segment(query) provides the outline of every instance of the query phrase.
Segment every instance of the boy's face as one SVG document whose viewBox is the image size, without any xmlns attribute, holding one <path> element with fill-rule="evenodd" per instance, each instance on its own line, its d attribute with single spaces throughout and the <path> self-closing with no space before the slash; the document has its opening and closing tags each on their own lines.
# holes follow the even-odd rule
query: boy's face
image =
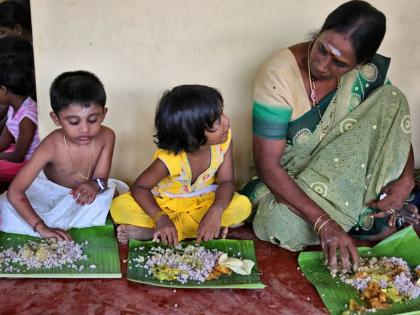
<svg viewBox="0 0 420 315">
<path fill-rule="evenodd" d="M 78 104 L 71 104 L 66 108 L 62 109 L 58 114 L 58 115 L 51 111 L 50 115 L 56 125 L 62 127 L 65 135 L 68 140 L 81 145 L 90 144 L 94 137 L 100 132 L 101 126 L 107 112 L 107 108 L 103 108 L 99 105 L 93 103 L 88 107 L 86 108 Z"/>
</svg>

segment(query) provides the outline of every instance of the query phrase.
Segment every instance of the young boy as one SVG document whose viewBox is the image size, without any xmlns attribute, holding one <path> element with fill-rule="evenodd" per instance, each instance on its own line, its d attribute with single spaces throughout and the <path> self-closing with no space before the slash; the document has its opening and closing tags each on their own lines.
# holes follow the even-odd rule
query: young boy
<svg viewBox="0 0 420 315">
<path fill-rule="evenodd" d="M 83 227 L 104 224 L 114 192 L 115 183 L 110 181 L 109 189 L 106 189 L 110 170 L 115 140 L 115 134 L 111 129 L 102 125 L 107 110 L 105 106 L 106 96 L 103 85 L 94 74 L 84 71 L 62 73 L 53 82 L 50 91 L 51 106 L 53 110 L 50 115 L 54 123 L 60 127 L 49 134 L 41 143 L 30 160 L 15 178 L 7 193 L 8 202 L 4 194 L 0 199 L 0 231 L 69 240 L 70 236 L 65 230 L 71 227 Z"/>
</svg>

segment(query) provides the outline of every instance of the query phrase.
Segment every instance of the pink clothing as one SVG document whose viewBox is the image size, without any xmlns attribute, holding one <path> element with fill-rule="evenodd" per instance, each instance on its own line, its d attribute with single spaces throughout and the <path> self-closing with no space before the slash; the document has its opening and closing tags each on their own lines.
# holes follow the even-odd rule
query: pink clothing
<svg viewBox="0 0 420 315">
<path fill-rule="evenodd" d="M 25 161 L 20 163 L 8 161 L 6 160 L 0 160 L 0 183 L 10 183 L 14 178 L 27 161 Z M 15 148 L 15 144 L 11 144 L 8 149 L 3 152 L 10 152 L 14 151 Z"/>
<path fill-rule="evenodd" d="M 25 164 L 27 162 L 19 163 L 12 162 L 5 160 L 0 160 L 0 182 L 3 183 L 10 183 Z"/>
<path fill-rule="evenodd" d="M 37 105 L 35 101 L 28 97 L 24 101 L 19 109 L 15 114 L 14 108 L 10 105 L 7 115 L 6 127 L 13 136 L 16 142 L 19 136 L 19 127 L 20 123 L 25 117 L 30 119 L 38 127 L 38 117 Z M 39 143 L 38 128 L 37 127 L 31 144 L 27 153 L 24 158 L 24 161 L 30 159 Z"/>
</svg>

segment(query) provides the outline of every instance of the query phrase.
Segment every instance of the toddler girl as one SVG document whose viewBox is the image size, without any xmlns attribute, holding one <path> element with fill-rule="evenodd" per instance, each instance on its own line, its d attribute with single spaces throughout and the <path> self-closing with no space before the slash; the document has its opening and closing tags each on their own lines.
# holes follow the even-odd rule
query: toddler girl
<svg viewBox="0 0 420 315">
<path fill-rule="evenodd" d="M 11 54 L 0 55 L 0 104 L 8 106 L 6 126 L 2 131 L 0 138 L 0 183 L 9 183 L 15 176 L 25 163 L 32 155 L 39 143 L 39 138 L 37 128 L 37 105 L 28 95 L 32 91 L 33 83 L 33 73 L 31 68 L 18 56 Z"/>
<path fill-rule="evenodd" d="M 231 132 L 229 126 L 229 120 L 223 112 L 223 99 L 219 92 L 210 87 L 198 85 L 182 85 L 164 94 L 158 106 L 155 118 L 156 138 L 155 142 L 159 149 L 154 153 L 154 162 L 135 180 L 130 192 L 115 198 L 111 207 L 111 214 L 115 222 L 120 224 L 117 231 L 119 241 L 126 244 L 130 238 L 143 240 L 160 238 L 165 244 L 175 244 L 186 238 L 197 238 L 197 242 L 212 239 L 219 236 L 221 227 L 223 227 L 222 237 L 226 235 L 227 227 L 241 223 L 251 214 L 251 204 L 247 197 L 234 193 L 234 179 Z"/>
</svg>

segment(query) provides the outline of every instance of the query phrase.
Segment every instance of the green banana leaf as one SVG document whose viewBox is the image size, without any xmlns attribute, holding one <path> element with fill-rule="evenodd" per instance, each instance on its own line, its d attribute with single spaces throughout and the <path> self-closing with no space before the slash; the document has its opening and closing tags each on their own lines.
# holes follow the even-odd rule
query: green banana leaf
<svg viewBox="0 0 420 315">
<path fill-rule="evenodd" d="M 334 278 L 330 275 L 329 270 L 323 265 L 323 256 L 322 252 L 302 252 L 299 256 L 298 261 L 300 268 L 307 278 L 316 288 L 329 312 L 333 315 L 338 315 L 345 311 L 351 298 L 359 302 L 361 301 L 358 296 L 356 289 L 348 285 L 341 282 L 338 277 Z M 412 227 L 408 227 L 392 235 L 372 248 L 368 247 L 359 247 L 358 250 L 361 257 L 372 257 L 391 256 L 400 257 L 407 261 L 411 268 L 420 265 L 420 240 Z M 394 303 L 388 310 L 379 310 L 373 314 L 379 315 L 406 314 L 409 312 L 414 312 L 409 314 L 420 314 L 420 298 L 403 303 Z"/>
<path fill-rule="evenodd" d="M 88 241 L 88 244 L 84 246 L 83 251 L 89 260 L 80 261 L 75 263 L 76 267 L 83 265 L 84 269 L 80 271 L 67 267 L 46 269 L 44 268 L 27 268 L 13 264 L 14 267 L 18 267 L 20 271 L 5 272 L 6 266 L 0 263 L 0 277 L 7 278 L 122 278 L 119 258 L 118 245 L 114 233 L 113 225 L 107 225 L 93 227 L 76 229 L 76 228 L 68 230 L 75 242 L 80 243 Z M 24 245 L 30 240 L 39 242 L 39 238 L 18 234 L 0 232 L 0 250 L 2 251 L 11 247 L 16 248 L 20 245 Z"/>
<path fill-rule="evenodd" d="M 162 281 L 152 278 L 152 276 L 147 274 L 147 270 L 140 267 L 135 267 L 136 263 L 132 259 L 140 256 L 147 257 L 152 247 L 160 246 L 165 247 L 152 241 L 142 241 L 130 240 L 129 246 L 128 263 L 128 271 L 127 276 L 128 280 L 141 283 L 158 286 L 174 288 L 205 288 L 220 289 L 224 288 L 247 289 L 262 289 L 266 286 L 261 282 L 258 270 L 253 240 L 213 240 L 205 242 L 201 242 L 201 245 L 208 249 L 216 249 L 227 253 L 229 257 L 234 257 L 252 260 L 255 264 L 250 275 L 241 275 L 233 273 L 229 276 L 222 276 L 218 279 L 207 281 L 201 283 L 190 281 L 184 284 L 177 281 Z M 183 247 L 194 242 L 182 242 Z"/>
</svg>

